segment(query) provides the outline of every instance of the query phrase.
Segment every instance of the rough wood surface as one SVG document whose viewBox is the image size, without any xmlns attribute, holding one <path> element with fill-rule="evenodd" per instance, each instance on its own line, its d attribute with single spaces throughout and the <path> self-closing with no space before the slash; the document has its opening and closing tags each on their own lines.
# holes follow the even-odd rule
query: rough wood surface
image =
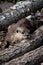
<svg viewBox="0 0 43 65">
<path fill-rule="evenodd" d="M 19 2 L 15 5 L 11 7 L 6 11 L 0 14 L 0 30 L 4 29 L 10 25 L 15 22 L 19 19 L 25 16 L 26 14 L 27 16 L 27 12 L 29 16 L 30 11 L 34 11 L 35 9 L 35 11 L 41 9 L 39 8 L 43 8 L 43 0 L 39 0 L 34 2 L 27 1 Z M 38 3 L 38 4 L 37 5 L 37 3 Z"/>
<path fill-rule="evenodd" d="M 14 58 L 18 58 L 17 57 L 22 55 L 27 52 L 32 50 L 42 45 L 43 45 L 42 41 L 43 43 L 42 39 L 43 41 L 43 26 L 40 27 L 40 28 L 35 31 L 32 35 L 33 38 L 31 40 L 27 41 L 24 42 L 24 41 L 20 43 L 18 43 L 13 46 L 6 49 L 2 51 L 0 51 L 0 63 L 7 61 L 9 61 Z"/>
<path fill-rule="evenodd" d="M 18 58 L 14 59 L 4 65 L 35 65 L 35 63 L 41 63 L 43 60 L 43 46 L 40 47 L 34 50 L 29 52 Z"/>
<path fill-rule="evenodd" d="M 6 10 L 10 7 L 14 5 L 13 3 L 3 2 L 1 4 L 0 2 L 0 7 L 2 10 L 1 9 L 0 13 L 5 11 Z"/>
</svg>

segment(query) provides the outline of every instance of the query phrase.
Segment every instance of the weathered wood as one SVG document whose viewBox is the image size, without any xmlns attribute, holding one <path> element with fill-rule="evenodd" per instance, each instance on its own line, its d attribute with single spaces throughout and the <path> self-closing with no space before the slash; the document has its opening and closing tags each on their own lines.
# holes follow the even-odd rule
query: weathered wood
<svg viewBox="0 0 43 65">
<path fill-rule="evenodd" d="M 6 10 L 10 7 L 14 5 L 13 3 L 9 2 L 2 2 L 0 5 L 0 7 L 2 10 L 0 13 Z"/>
<path fill-rule="evenodd" d="M 9 62 L 3 65 L 35 65 L 35 63 L 38 64 L 36 63 L 41 63 L 43 60 L 43 46 L 40 47 L 34 50 L 29 52 L 18 58 L 14 59 Z"/>
<path fill-rule="evenodd" d="M 30 40 L 29 41 L 21 42 L 21 43 L 17 43 L 17 44 L 15 44 L 14 46 L 8 48 L 2 51 L 0 51 L 0 63 L 5 62 L 5 61 L 10 61 L 12 58 L 17 58 L 19 56 L 23 55 L 25 53 L 34 49 L 40 46 L 43 45 L 43 43 L 42 43 L 43 41 L 42 40 L 43 40 L 43 26 L 42 26 L 34 32 L 32 36 L 33 38 Z M 41 42 L 42 41 L 42 42 Z"/>
<path fill-rule="evenodd" d="M 43 0 L 39 0 L 34 2 L 27 1 L 19 2 L 15 5 L 11 7 L 6 11 L 0 14 L 0 30 L 7 28 L 7 27 L 13 23 L 14 23 L 21 18 L 25 16 L 26 13 L 26 16 L 28 12 L 28 16 L 29 15 L 31 11 L 38 10 L 43 7 Z M 38 4 L 37 5 L 37 3 L 38 3 Z"/>
</svg>

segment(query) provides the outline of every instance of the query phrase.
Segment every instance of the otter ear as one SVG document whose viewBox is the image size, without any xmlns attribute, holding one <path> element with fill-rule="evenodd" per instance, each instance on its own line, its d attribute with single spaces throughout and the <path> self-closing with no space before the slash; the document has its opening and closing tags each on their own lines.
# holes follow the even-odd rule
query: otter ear
<svg viewBox="0 0 43 65">
<path fill-rule="evenodd" d="M 16 32 L 18 33 L 20 31 L 17 30 Z"/>
</svg>

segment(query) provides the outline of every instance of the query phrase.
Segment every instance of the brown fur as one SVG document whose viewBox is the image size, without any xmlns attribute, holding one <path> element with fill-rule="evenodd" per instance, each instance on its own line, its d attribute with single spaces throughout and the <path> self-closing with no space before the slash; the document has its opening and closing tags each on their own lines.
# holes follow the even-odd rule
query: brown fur
<svg viewBox="0 0 43 65">
<path fill-rule="evenodd" d="M 16 43 L 18 43 L 24 39 L 26 39 L 29 32 L 29 31 L 26 27 L 24 22 L 26 21 L 23 19 L 21 20 L 17 23 L 16 24 L 12 24 L 12 25 L 8 27 L 8 31 L 6 39 L 7 40 L 11 42 L 11 44 Z"/>
</svg>

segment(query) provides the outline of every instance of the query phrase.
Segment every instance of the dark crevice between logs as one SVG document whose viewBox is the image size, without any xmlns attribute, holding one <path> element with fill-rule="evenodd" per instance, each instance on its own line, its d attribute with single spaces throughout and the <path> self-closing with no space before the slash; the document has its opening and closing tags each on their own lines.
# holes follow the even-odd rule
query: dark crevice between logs
<svg viewBox="0 0 43 65">
<path fill-rule="evenodd" d="M 9 48 L 10 44 L 10 42 L 8 41 L 6 41 L 7 45 L 6 44 L 5 49 L 8 48 Z"/>
<path fill-rule="evenodd" d="M 43 21 L 40 21 L 40 19 L 41 19 L 40 16 L 37 16 L 33 15 L 30 21 L 26 19 L 26 20 L 25 24 L 26 28 L 30 30 L 30 33 L 28 34 L 31 34 L 37 29 L 41 26 L 43 25 Z M 40 18 L 39 20 L 38 18 L 39 18 Z"/>
<path fill-rule="evenodd" d="M 0 9 L 0 13 L 2 13 L 3 12 L 1 8 Z"/>
</svg>

